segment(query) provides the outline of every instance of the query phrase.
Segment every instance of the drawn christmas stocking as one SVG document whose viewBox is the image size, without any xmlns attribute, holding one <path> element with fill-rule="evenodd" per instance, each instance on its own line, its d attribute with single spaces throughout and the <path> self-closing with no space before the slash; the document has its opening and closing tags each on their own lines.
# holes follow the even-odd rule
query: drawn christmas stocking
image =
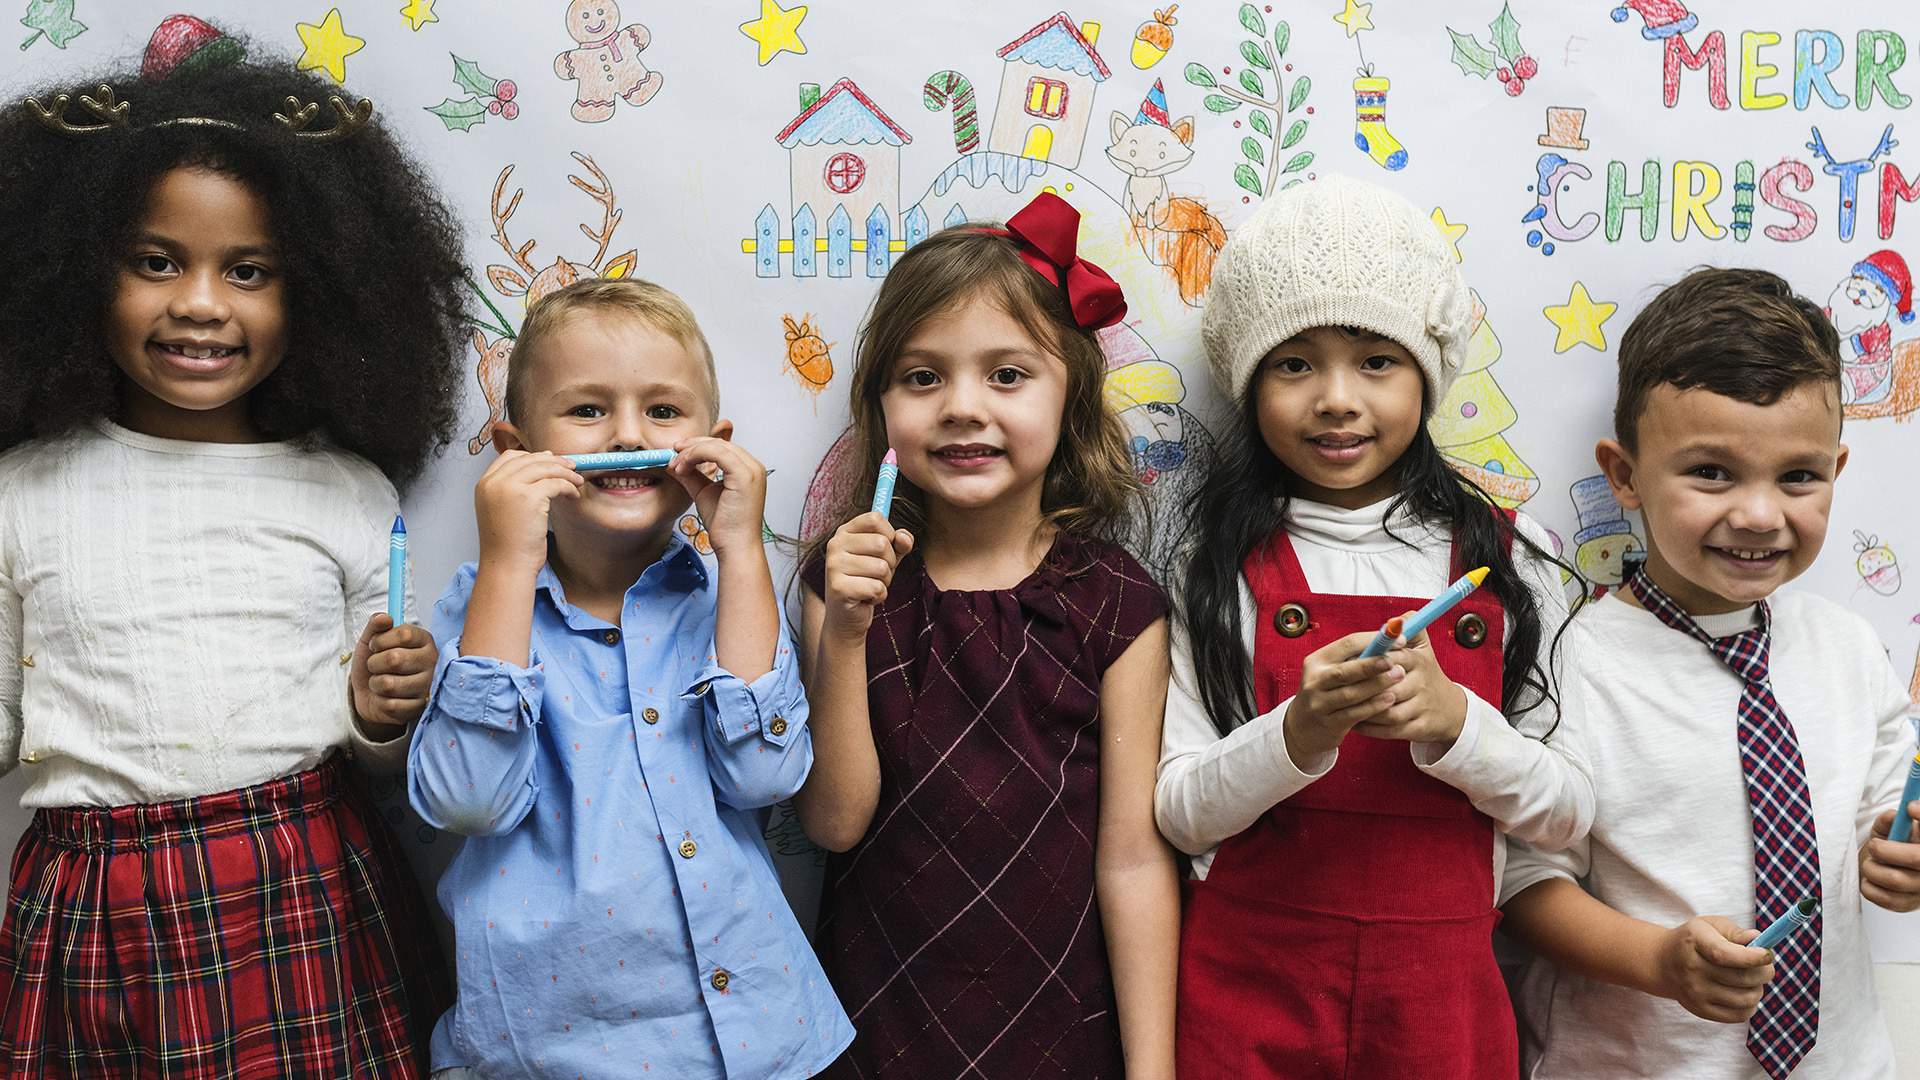
<svg viewBox="0 0 1920 1080">
<path fill-rule="evenodd" d="M 1354 80 L 1356 115 L 1355 145 L 1386 170 L 1400 170 L 1407 164 L 1408 154 L 1399 141 L 1388 131 L 1385 121 L 1385 101 L 1390 82 L 1385 77 L 1361 76 Z"/>
</svg>

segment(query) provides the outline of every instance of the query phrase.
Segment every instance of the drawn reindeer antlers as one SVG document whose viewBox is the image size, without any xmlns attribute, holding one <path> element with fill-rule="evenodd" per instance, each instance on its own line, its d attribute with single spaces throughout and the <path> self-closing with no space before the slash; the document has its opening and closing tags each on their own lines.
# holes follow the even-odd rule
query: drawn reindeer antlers
<svg viewBox="0 0 1920 1080">
<path fill-rule="evenodd" d="M 76 125 L 65 119 L 64 114 L 71 100 L 68 94 L 61 93 L 54 98 L 51 108 L 42 105 L 37 98 L 29 97 L 23 103 L 29 112 L 44 126 L 56 132 L 69 135 L 83 135 L 129 126 L 130 105 L 126 102 L 116 102 L 113 88 L 102 83 L 96 88 L 95 95 L 82 94 L 79 98 L 80 104 L 104 122 L 96 124 Z"/>
<path fill-rule="evenodd" d="M 501 198 L 514 167 L 510 163 L 499 174 L 490 202 L 490 210 L 495 230 L 492 237 L 530 277 L 537 275 L 539 270 L 528 258 L 536 242 L 531 239 L 516 249 L 509 240 L 506 231 L 507 223 L 515 212 L 524 194 L 524 189 L 517 189 L 505 207 L 501 207 Z M 498 288 L 502 284 L 489 268 L 488 274 Z M 502 292 L 512 296 L 517 294 L 502 287 Z M 525 286 L 522 282 L 519 290 L 524 292 Z"/>
<path fill-rule="evenodd" d="M 302 104 L 296 97 L 290 96 L 285 99 L 285 113 L 277 112 L 273 114 L 273 119 L 298 137 L 321 142 L 348 138 L 360 130 L 370 119 L 373 107 L 370 100 L 363 98 L 350 107 L 340 96 L 329 97 L 329 103 L 339 115 L 339 120 L 330 128 L 318 131 L 305 130 L 318 113 L 318 103 Z"/>
<path fill-rule="evenodd" d="M 1825 161 L 1829 172 L 1856 164 L 1860 167 L 1858 171 L 1863 171 L 1882 155 L 1888 153 L 1900 144 L 1892 137 L 1893 125 L 1889 124 L 1885 129 L 1878 145 L 1866 158 L 1856 162 L 1840 162 L 1835 160 L 1825 146 L 1823 138 L 1816 125 L 1812 130 L 1813 140 L 1804 145 L 1817 157 Z"/>
<path fill-rule="evenodd" d="M 597 243 L 598 247 L 588 266 L 597 272 L 610 244 L 611 237 L 622 215 L 615 207 L 615 199 L 609 179 L 592 158 L 578 151 L 573 151 L 572 156 L 600 182 L 597 188 L 581 178 L 570 174 L 568 180 L 603 206 L 603 223 L 601 231 L 595 232 L 582 223 L 578 226 L 587 238 Z"/>
</svg>

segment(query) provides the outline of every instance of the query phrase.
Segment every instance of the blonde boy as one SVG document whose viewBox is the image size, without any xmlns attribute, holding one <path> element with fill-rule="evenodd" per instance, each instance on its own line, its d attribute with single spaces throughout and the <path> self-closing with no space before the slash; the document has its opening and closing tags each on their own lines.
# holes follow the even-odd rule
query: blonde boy
<svg viewBox="0 0 1920 1080">
<path fill-rule="evenodd" d="M 759 810 L 793 794 L 812 763 L 806 706 L 761 539 L 766 473 L 719 418 L 712 356 L 688 308 L 664 288 L 633 280 L 593 280 L 572 285 L 535 303 L 515 347 L 506 391 L 510 417 L 493 432 L 499 455 L 475 486 L 480 561 L 463 566 L 436 606 L 433 629 L 442 653 L 433 696 L 411 748 L 410 801 L 430 824 L 470 837 L 442 879 L 438 897 L 455 926 L 460 996 L 434 1032 L 434 1068 L 485 1077 L 804 1077 L 827 1065 L 854 1034 L 783 897 L 760 831 Z M 678 452 L 665 468 L 579 473 L 566 455 L 665 448 Z M 718 565 L 710 568 L 676 527 L 689 505 L 698 505 Z"/>
</svg>

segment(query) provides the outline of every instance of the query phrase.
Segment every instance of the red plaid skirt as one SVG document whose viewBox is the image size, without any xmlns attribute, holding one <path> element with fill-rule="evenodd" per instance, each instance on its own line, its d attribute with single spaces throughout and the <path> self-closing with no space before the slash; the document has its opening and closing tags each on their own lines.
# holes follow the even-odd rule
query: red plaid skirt
<svg viewBox="0 0 1920 1080">
<path fill-rule="evenodd" d="M 0 928 L 0 1077 L 222 1080 L 237 1078 L 427 1077 L 431 1027 L 452 999 L 446 968 L 424 901 L 384 822 L 337 755 L 313 770 L 240 790 L 166 804 L 39 810 L 14 855 L 6 920 Z"/>
</svg>

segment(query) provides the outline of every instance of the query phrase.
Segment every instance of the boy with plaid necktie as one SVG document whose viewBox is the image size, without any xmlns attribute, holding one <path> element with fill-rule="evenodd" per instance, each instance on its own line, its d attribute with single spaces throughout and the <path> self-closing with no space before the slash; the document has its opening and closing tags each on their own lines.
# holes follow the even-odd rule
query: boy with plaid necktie
<svg viewBox="0 0 1920 1080">
<path fill-rule="evenodd" d="M 1838 335 L 1816 307 L 1764 270 L 1699 270 L 1659 294 L 1621 338 L 1614 439 L 1600 440 L 1596 456 L 1621 506 L 1641 511 L 1649 543 L 1645 570 L 1579 616 L 1583 663 L 1563 688 L 1562 713 L 1585 712 L 1598 802 L 1590 838 L 1552 854 L 1513 840 L 1502 888 L 1507 932 L 1537 952 L 1517 990 L 1525 1077 L 1893 1080 L 1895 1063 L 1873 983 L 1861 898 L 1899 912 L 1920 907 L 1920 845 L 1886 839 L 1913 745 L 1906 695 L 1871 627 L 1830 600 L 1777 590 L 1810 567 L 1825 537 L 1835 481 L 1848 460 L 1840 432 Z M 1820 902 L 1812 922 L 1769 951 L 1746 944 L 1791 906 L 1811 896 Z"/>
</svg>

